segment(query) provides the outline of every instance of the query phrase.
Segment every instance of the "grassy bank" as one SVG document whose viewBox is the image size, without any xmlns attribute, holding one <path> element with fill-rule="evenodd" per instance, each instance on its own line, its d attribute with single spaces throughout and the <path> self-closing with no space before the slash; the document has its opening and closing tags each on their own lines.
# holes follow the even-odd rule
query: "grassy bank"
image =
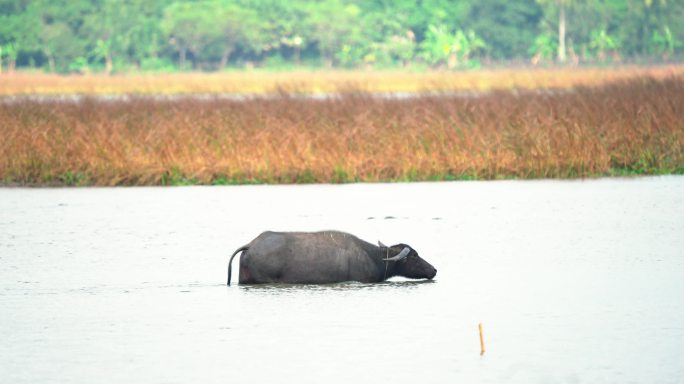
<svg viewBox="0 0 684 384">
<path fill-rule="evenodd" d="M 68 76 L 37 73 L 16 73 L 0 75 L 0 95 L 53 95 L 76 94 L 88 95 L 103 94 L 156 94 L 221 93 L 256 94 L 286 92 L 292 93 L 341 92 L 357 91 L 374 92 L 477 91 L 515 89 L 565 89 L 580 86 L 597 86 L 612 82 L 642 77 L 650 77 L 658 79 L 675 76 L 684 76 L 684 65 L 647 68 L 639 67 L 592 68 L 510 69 L 445 72 L 379 71 L 311 71 L 279 72 L 247 71 L 216 73 L 139 74 L 109 76 L 103 75 L 74 75 Z"/>
<path fill-rule="evenodd" d="M 684 76 L 661 79 L 641 78 L 593 87 L 579 87 L 570 92 L 493 92 L 474 97 L 428 96 L 401 100 L 374 98 L 362 93 L 350 93 L 340 98 L 321 100 L 281 97 L 243 101 L 184 99 L 163 102 L 142 98 L 127 101 L 100 102 L 91 100 L 73 103 L 22 101 L 0 104 L 0 180 L 6 185 L 125 185 L 336 182 L 521 178 L 570 178 L 606 175 L 684 173 Z"/>
</svg>

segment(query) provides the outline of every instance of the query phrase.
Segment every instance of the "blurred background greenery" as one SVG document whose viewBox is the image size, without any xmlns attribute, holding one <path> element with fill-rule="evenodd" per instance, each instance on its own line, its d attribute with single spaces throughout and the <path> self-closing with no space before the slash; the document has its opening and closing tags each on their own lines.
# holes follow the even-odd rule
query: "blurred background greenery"
<svg viewBox="0 0 684 384">
<path fill-rule="evenodd" d="M 556 65 L 606 65 L 625 62 L 641 64 L 680 61 L 684 55 L 684 2 L 680 0 L 322 0 L 315 1 L 229 0 L 190 1 L 186 0 L 0 0 L 0 67 L 3 72 L 27 69 L 60 73 L 213 71 L 258 68 L 281 70 L 296 68 L 408 68 L 412 70 L 474 68 L 483 66 Z"/>
</svg>

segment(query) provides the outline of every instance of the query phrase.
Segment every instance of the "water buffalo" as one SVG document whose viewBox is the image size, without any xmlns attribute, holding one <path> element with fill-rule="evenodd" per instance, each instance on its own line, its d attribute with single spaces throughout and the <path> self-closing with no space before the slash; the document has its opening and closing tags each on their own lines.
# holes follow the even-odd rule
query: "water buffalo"
<svg viewBox="0 0 684 384">
<path fill-rule="evenodd" d="M 377 247 L 350 234 L 336 231 L 310 232 L 264 232 L 248 244 L 238 249 L 232 254 L 228 266 L 228 286 L 231 280 L 232 259 L 240 252 L 244 252 L 241 257 L 239 271 L 239 283 L 244 284 L 275 283 L 289 283 L 312 284 L 332 283 L 348 281 L 369 282 L 381 282 L 393 276 L 402 276 L 415 279 L 432 279 L 436 274 L 436 269 L 420 257 L 417 252 L 408 245 L 400 244 L 388 247 L 379 242 Z"/>
</svg>

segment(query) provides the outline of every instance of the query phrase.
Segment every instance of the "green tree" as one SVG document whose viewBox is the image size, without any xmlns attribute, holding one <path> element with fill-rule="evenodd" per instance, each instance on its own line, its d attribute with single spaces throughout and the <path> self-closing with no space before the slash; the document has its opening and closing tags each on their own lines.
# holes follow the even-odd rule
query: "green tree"
<svg viewBox="0 0 684 384">
<path fill-rule="evenodd" d="M 145 69 L 161 69 L 168 66 L 171 61 L 169 54 L 172 50 L 165 39 L 165 35 L 161 27 L 161 23 L 164 9 L 171 3 L 171 0 L 158 0 L 154 1 L 140 0 L 129 0 L 129 6 L 128 17 L 130 25 L 127 32 L 128 44 L 128 49 L 125 56 L 130 64 Z M 166 53 L 167 57 L 159 57 Z"/>
<path fill-rule="evenodd" d="M 407 66 L 414 57 L 416 48 L 415 34 L 411 30 L 407 30 L 404 34 L 397 34 L 389 36 L 384 45 L 391 59 L 400 62 L 402 66 Z"/>
<path fill-rule="evenodd" d="M 16 45 L 12 44 L 13 43 L 9 43 L 4 45 L 0 46 L 0 73 L 2 72 L 3 58 L 6 57 L 8 62 L 8 72 L 13 72 L 15 67 L 16 59 L 18 52 Z"/>
<path fill-rule="evenodd" d="M 275 15 L 278 27 L 274 36 L 280 43 L 281 55 L 285 56 L 285 51 L 292 52 L 293 59 L 296 64 L 301 63 L 301 52 L 312 39 L 313 28 L 309 18 L 309 8 L 305 2 L 292 2 L 283 9 L 280 10 L 280 15 Z"/>
<path fill-rule="evenodd" d="M 38 38 L 38 21 L 35 7 L 30 1 L 26 0 L 19 1 L 15 0 L 0 0 L 0 46 L 4 46 L 4 56 L 7 60 L 7 65 L 9 72 L 13 71 L 16 66 L 17 58 L 21 52 L 28 52 L 36 49 Z M 0 71 L 2 66 L 0 63 Z"/>
<path fill-rule="evenodd" d="M 530 47 L 528 53 L 532 55 L 531 62 L 534 65 L 536 65 L 543 61 L 552 61 L 555 53 L 557 52 L 557 41 L 551 33 L 547 32 L 541 34 L 536 37 L 533 43 Z"/>
<path fill-rule="evenodd" d="M 435 25 L 430 25 L 426 34 L 425 39 L 421 44 L 422 52 L 421 56 L 430 64 L 434 65 L 447 63 L 452 53 L 454 42 L 454 38 L 453 36 L 444 25 L 434 26 Z"/>
<path fill-rule="evenodd" d="M 670 56 L 674 54 L 675 48 L 681 46 L 680 41 L 675 38 L 670 29 L 666 24 L 662 29 L 662 32 L 658 30 L 654 30 L 652 35 L 651 42 L 652 49 L 654 53 L 659 55 L 665 60 L 669 59 Z"/>
<path fill-rule="evenodd" d="M 558 40 L 557 49 L 557 57 L 559 62 L 562 63 L 566 62 L 567 58 L 566 40 L 567 24 L 567 14 L 568 10 L 576 6 L 580 0 L 537 0 L 540 4 L 547 5 L 547 9 L 551 12 L 557 13 Z"/>
<path fill-rule="evenodd" d="M 198 58 L 200 52 L 215 36 L 217 28 L 214 23 L 215 9 L 210 2 L 201 1 L 192 3 L 186 2 L 178 2 L 170 4 L 164 11 L 163 18 L 161 22 L 162 29 L 167 37 L 169 44 L 177 50 L 179 57 L 179 67 L 185 70 L 187 63 L 187 56 L 188 52 L 192 53 L 194 59 Z"/>
<path fill-rule="evenodd" d="M 80 1 L 61 3 L 52 2 L 48 0 L 36 0 L 30 5 L 35 8 L 38 32 L 37 39 L 39 49 L 47 59 L 49 70 L 53 72 L 57 71 L 64 72 L 69 70 L 69 65 L 76 60 L 82 61 L 88 53 L 87 47 L 88 41 L 80 34 L 84 23 L 84 17 L 94 10 L 88 2 Z"/>
<path fill-rule="evenodd" d="M 430 25 L 425 40 L 422 45 L 423 51 L 422 57 L 429 63 L 435 65 L 446 64 L 449 69 L 453 68 L 460 63 L 468 63 L 473 53 L 484 50 L 487 46 L 485 42 L 474 31 L 470 30 L 466 32 L 460 29 L 455 32 L 450 32 L 445 25 L 436 26 Z"/>
<path fill-rule="evenodd" d="M 290 56 L 295 62 L 299 62 L 302 54 L 311 41 L 312 27 L 309 15 L 311 6 L 310 2 L 284 2 L 277 0 L 243 0 L 238 2 L 242 9 L 246 10 L 253 16 L 242 19 L 251 21 L 242 29 L 244 37 L 239 45 L 244 56 L 262 60 L 270 56 L 280 55 L 282 57 Z"/>
<path fill-rule="evenodd" d="M 335 54 L 341 50 L 343 44 L 355 44 L 361 38 L 358 20 L 360 13 L 360 8 L 353 4 L 345 4 L 340 0 L 323 0 L 309 5 L 308 12 L 308 17 L 311 23 L 312 37 L 320 52 L 327 67 L 332 67 L 334 63 Z"/>
<path fill-rule="evenodd" d="M 502 0 L 473 0 L 466 15 L 463 19 L 462 27 L 473 30 L 488 43 L 488 53 L 497 58 L 502 59 L 524 57 L 528 48 L 540 32 L 539 27 L 543 16 L 542 9 L 535 0 L 518 0 L 514 1 Z"/>
<path fill-rule="evenodd" d="M 608 34 L 605 28 L 598 30 L 593 30 L 591 34 L 591 40 L 589 44 L 590 48 L 593 49 L 597 57 L 601 61 L 605 61 L 608 53 L 612 52 L 614 57 L 617 57 L 617 51 L 620 45 L 617 39 L 613 36 Z"/>
<path fill-rule="evenodd" d="M 613 22 L 608 24 L 608 31 L 614 30 L 616 37 L 622 44 L 623 53 L 630 56 L 646 56 L 655 54 L 658 39 L 654 39 L 654 35 L 660 35 L 664 38 L 664 28 L 669 27 L 673 40 L 680 40 L 684 38 L 684 23 L 682 23 L 682 15 L 684 15 L 684 2 L 678 1 L 654 0 L 637 0 L 626 3 L 612 0 L 608 2 L 613 13 Z M 673 53 L 678 49 L 674 46 Z"/>
<path fill-rule="evenodd" d="M 47 58 L 50 72 L 65 71 L 68 67 L 69 63 L 79 56 L 83 52 L 73 43 L 76 39 L 74 34 L 68 24 L 61 22 L 53 22 L 49 23 L 45 23 L 41 25 L 41 32 L 39 36 L 42 51 Z"/>
<path fill-rule="evenodd" d="M 79 30 L 80 36 L 87 44 L 89 56 L 99 63 L 104 62 L 105 71 L 108 75 L 113 71 L 115 62 L 123 64 L 130 62 L 130 53 L 133 42 L 133 36 L 139 20 L 140 8 L 141 3 L 129 0 L 96 0 L 97 10 L 84 16 L 83 25 Z"/>
<path fill-rule="evenodd" d="M 228 62 L 230 55 L 234 52 L 241 42 L 248 42 L 255 39 L 259 26 L 257 15 L 252 10 L 243 8 L 235 4 L 227 4 L 217 3 L 220 5 L 214 14 L 216 15 L 215 21 L 217 28 L 215 36 L 215 40 L 220 47 L 220 57 L 219 68 L 224 69 Z M 248 43 L 244 45 L 253 45 Z"/>
</svg>

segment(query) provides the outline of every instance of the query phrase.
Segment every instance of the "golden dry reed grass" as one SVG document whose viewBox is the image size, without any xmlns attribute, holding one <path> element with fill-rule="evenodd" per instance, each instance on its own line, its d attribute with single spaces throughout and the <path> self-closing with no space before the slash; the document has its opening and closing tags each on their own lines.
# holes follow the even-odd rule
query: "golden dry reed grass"
<svg viewBox="0 0 684 384">
<path fill-rule="evenodd" d="M 284 92 L 293 93 L 341 92 L 350 91 L 383 92 L 473 91 L 512 89 L 567 88 L 579 86 L 596 86 L 616 81 L 639 77 L 663 78 L 684 75 L 684 65 L 675 65 L 649 68 L 639 67 L 599 68 L 510 69 L 447 72 L 373 71 L 344 71 L 248 72 L 202 73 L 103 75 L 56 75 L 37 73 L 17 72 L 0 76 L 0 95 L 71 94 L 152 94 L 227 93 L 256 94 Z"/>
<path fill-rule="evenodd" d="M 621 81 L 599 87 L 580 87 L 570 91 L 501 91 L 472 96 L 425 96 L 403 99 L 380 98 L 354 92 L 337 98 L 318 100 L 284 95 L 244 101 L 190 98 L 167 100 L 140 98 L 124 101 L 97 101 L 91 98 L 80 102 L 24 101 L 0 102 L 0 181 L 6 185 L 105 185 L 212 184 L 256 182 L 273 183 L 581 177 L 622 174 L 682 173 L 684 169 L 684 76 L 661 79 L 644 78 Z"/>
</svg>

